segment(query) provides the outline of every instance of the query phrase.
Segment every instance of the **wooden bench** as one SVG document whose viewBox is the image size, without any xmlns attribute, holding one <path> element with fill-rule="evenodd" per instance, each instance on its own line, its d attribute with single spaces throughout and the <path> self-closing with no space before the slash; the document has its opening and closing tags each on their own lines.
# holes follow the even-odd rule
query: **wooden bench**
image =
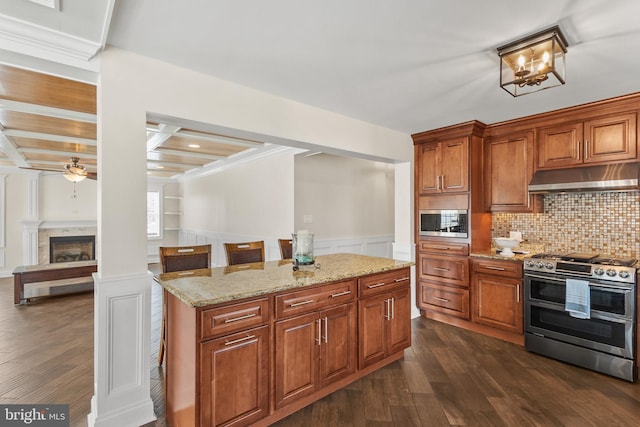
<svg viewBox="0 0 640 427">
<path fill-rule="evenodd" d="M 91 260 L 89 261 L 80 261 L 60 263 L 26 266 L 20 266 L 15 269 L 13 273 L 14 277 L 14 305 L 22 304 L 26 302 L 31 298 L 49 295 L 55 295 L 88 291 L 93 289 L 93 279 L 92 274 L 97 271 L 97 260 Z M 25 297 L 25 284 L 34 284 L 32 295 Z"/>
</svg>

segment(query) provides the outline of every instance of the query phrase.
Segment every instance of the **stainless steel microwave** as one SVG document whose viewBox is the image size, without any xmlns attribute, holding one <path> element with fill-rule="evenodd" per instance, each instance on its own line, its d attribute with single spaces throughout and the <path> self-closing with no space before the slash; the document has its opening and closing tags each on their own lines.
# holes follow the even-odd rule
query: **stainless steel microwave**
<svg viewBox="0 0 640 427">
<path fill-rule="evenodd" d="M 427 236 L 454 237 L 460 237 L 464 238 L 468 237 L 468 210 L 420 210 L 419 215 L 420 235 Z"/>
</svg>

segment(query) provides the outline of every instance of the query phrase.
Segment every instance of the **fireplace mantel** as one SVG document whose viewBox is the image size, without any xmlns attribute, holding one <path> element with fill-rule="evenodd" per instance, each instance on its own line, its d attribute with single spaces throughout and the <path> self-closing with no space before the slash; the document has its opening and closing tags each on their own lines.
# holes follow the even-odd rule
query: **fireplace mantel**
<svg viewBox="0 0 640 427">
<path fill-rule="evenodd" d="M 69 228 L 82 228 L 97 227 L 97 220 L 43 220 L 38 227 L 41 229 L 46 229 Z"/>
</svg>

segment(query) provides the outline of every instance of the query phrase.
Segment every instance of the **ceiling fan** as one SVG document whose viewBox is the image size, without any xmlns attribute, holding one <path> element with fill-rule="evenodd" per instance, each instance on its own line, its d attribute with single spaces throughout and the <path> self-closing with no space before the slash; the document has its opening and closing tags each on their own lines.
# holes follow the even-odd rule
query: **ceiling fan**
<svg viewBox="0 0 640 427">
<path fill-rule="evenodd" d="M 65 165 L 64 170 L 54 169 L 34 168 L 22 167 L 20 168 L 26 169 L 57 172 L 61 172 L 66 179 L 72 182 L 79 182 L 87 178 L 94 180 L 98 179 L 97 178 L 97 172 L 87 172 L 86 167 L 80 164 L 79 161 L 80 159 L 76 157 L 71 157 L 71 163 Z"/>
</svg>

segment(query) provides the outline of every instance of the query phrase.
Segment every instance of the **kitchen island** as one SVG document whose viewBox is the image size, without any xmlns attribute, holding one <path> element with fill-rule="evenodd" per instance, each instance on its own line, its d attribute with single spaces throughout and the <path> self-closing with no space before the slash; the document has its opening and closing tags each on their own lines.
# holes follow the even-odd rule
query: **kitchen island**
<svg viewBox="0 0 640 427">
<path fill-rule="evenodd" d="M 410 319 L 411 307 L 409 262 L 350 254 L 334 254 L 316 257 L 315 261 L 322 267 L 293 272 L 291 260 L 266 262 L 161 274 L 155 277 L 166 293 L 166 367 L 165 388 L 167 420 L 174 426 L 268 425 L 376 370 L 404 356 L 403 350 L 411 345 Z"/>
</svg>

